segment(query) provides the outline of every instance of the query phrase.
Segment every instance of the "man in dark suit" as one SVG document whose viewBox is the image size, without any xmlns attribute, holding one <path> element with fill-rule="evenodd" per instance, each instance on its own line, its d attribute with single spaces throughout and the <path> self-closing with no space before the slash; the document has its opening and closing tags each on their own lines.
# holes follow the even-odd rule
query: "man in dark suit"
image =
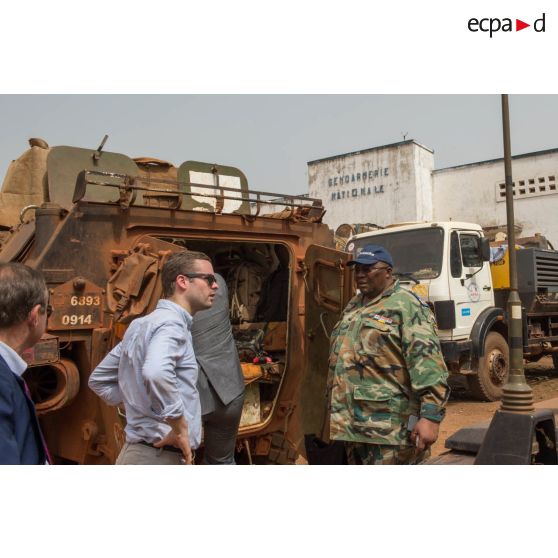
<svg viewBox="0 0 558 558">
<path fill-rule="evenodd" d="M 215 274 L 218 286 L 212 307 L 197 313 L 193 318 L 192 335 L 195 356 L 199 366 L 198 387 L 201 403 L 204 434 L 204 464 L 234 464 L 234 452 L 244 399 L 244 380 L 230 324 L 228 294 L 226 283 L 221 275 Z"/>
<path fill-rule="evenodd" d="M 46 330 L 47 316 L 50 311 L 47 288 L 41 273 L 22 264 L 16 263 L 0 264 L 0 464 L 45 464 L 50 460 L 31 398 L 21 376 L 28 366 L 20 355 L 38 341 Z"/>
</svg>

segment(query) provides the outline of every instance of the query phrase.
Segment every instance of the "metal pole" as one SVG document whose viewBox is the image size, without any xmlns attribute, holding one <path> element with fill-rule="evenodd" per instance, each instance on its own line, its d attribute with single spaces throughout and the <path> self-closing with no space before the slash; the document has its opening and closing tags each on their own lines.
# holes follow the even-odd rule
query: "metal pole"
<svg viewBox="0 0 558 558">
<path fill-rule="evenodd" d="M 534 410 L 532 390 L 526 381 L 523 364 L 522 313 L 521 301 L 518 292 L 517 269 L 517 262 L 515 246 L 515 237 L 512 174 L 511 155 L 509 110 L 508 95 L 503 94 L 502 99 L 502 111 L 505 173 L 507 225 L 508 252 L 509 266 L 510 292 L 507 304 L 508 328 L 508 343 L 510 352 L 509 373 L 508 383 L 503 387 L 503 397 L 500 410 L 516 412 L 528 412 Z"/>
</svg>

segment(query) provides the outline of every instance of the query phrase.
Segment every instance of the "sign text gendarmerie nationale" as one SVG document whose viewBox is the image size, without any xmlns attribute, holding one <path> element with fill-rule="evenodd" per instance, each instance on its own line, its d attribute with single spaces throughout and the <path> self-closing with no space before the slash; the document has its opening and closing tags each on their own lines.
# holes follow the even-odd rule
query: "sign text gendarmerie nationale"
<svg viewBox="0 0 558 558">
<path fill-rule="evenodd" d="M 341 188 L 350 184 L 354 186 L 357 181 L 361 183 L 360 187 L 354 187 L 347 189 L 339 189 L 331 193 L 330 201 L 349 198 L 355 198 L 375 194 L 379 194 L 384 193 L 384 184 L 372 185 L 371 182 L 380 177 L 385 177 L 389 176 L 389 168 L 377 168 L 377 169 L 355 173 L 335 176 L 328 179 L 328 188 Z"/>
</svg>

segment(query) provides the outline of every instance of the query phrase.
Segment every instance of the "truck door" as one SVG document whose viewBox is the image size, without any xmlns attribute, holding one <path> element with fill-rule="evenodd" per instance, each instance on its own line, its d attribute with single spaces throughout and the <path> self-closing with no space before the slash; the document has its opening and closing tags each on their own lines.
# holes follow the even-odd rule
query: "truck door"
<svg viewBox="0 0 558 558">
<path fill-rule="evenodd" d="M 487 307 L 493 305 L 493 296 L 489 262 L 483 262 L 481 252 L 481 234 L 477 231 L 461 231 L 453 230 L 450 234 L 450 270 L 449 277 L 450 295 L 455 304 L 456 318 L 456 325 L 453 331 L 453 339 L 459 339 L 468 338 L 472 327 L 480 313 Z"/>
<path fill-rule="evenodd" d="M 344 265 L 352 255 L 316 245 L 311 245 L 307 251 L 304 262 L 305 306 L 305 345 L 306 349 L 305 370 L 302 383 L 301 396 L 304 434 L 320 434 L 325 422 L 327 406 L 327 385 L 329 346 L 330 335 L 343 310 L 354 293 L 351 270 Z"/>
</svg>

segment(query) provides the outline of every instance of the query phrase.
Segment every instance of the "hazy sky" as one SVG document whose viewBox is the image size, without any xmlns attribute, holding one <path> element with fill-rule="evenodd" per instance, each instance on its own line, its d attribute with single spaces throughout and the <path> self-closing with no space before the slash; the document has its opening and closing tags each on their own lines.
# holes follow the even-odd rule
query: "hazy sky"
<svg viewBox="0 0 558 558">
<path fill-rule="evenodd" d="M 178 166 L 188 159 L 236 166 L 246 173 L 251 188 L 278 193 L 307 193 L 307 161 L 400 141 L 404 134 L 434 150 L 436 168 L 501 157 L 503 153 L 500 95 L 0 95 L 0 175 L 3 180 L 8 164 L 28 147 L 27 138 L 42 137 L 52 146 L 59 145 L 96 148 L 105 134 L 110 135 L 104 150 L 119 152 L 132 157 L 149 156 L 167 160 Z M 512 137 L 512 153 L 516 154 L 558 147 L 558 95 L 511 95 L 510 102 Z"/>
</svg>

